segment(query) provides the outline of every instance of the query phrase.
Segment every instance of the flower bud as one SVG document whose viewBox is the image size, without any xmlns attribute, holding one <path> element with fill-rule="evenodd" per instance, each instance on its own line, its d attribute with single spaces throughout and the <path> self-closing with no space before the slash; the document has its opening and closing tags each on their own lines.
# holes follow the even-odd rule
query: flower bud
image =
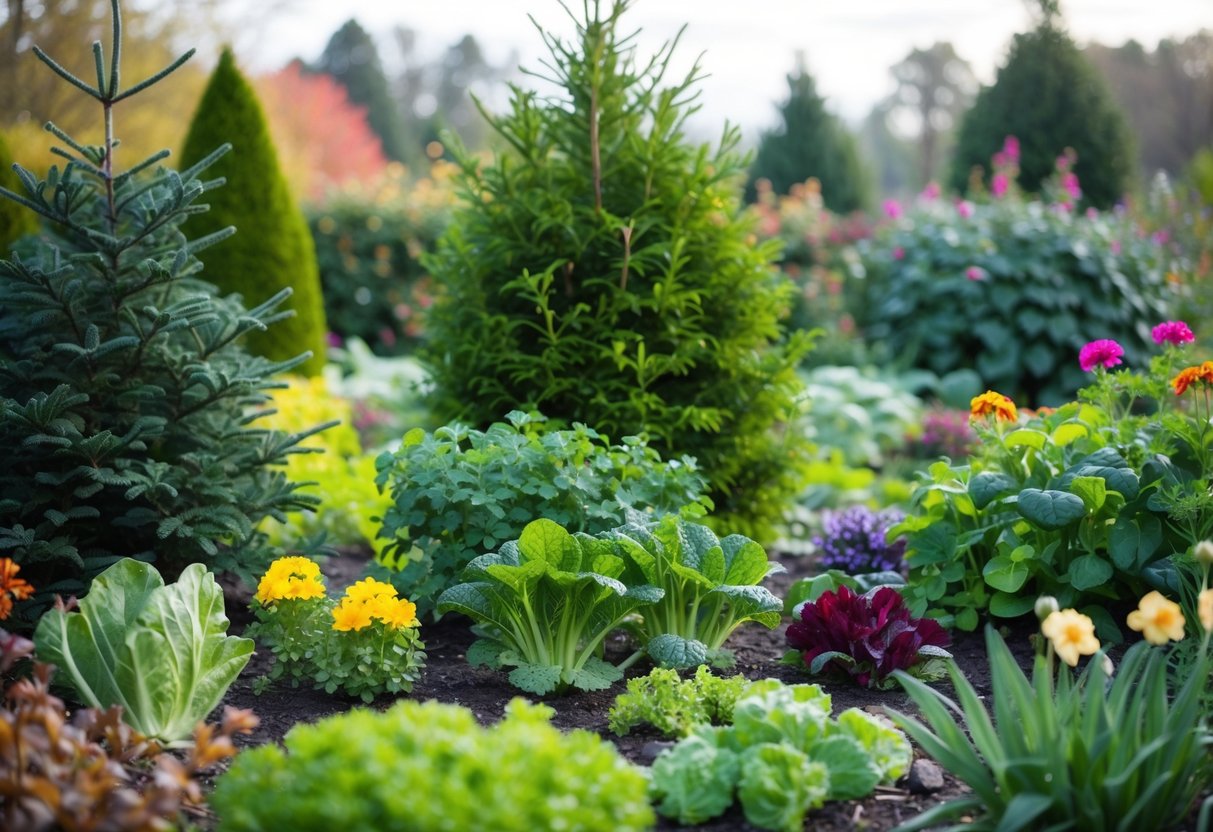
<svg viewBox="0 0 1213 832">
<path fill-rule="evenodd" d="M 1204 566 L 1213 565 L 1213 541 L 1207 540 L 1202 540 L 1194 547 L 1194 558 Z"/>
<path fill-rule="evenodd" d="M 1056 598 L 1049 596 L 1040 596 L 1035 603 L 1035 613 L 1039 621 L 1044 621 L 1051 614 L 1059 611 L 1059 606 Z"/>
</svg>

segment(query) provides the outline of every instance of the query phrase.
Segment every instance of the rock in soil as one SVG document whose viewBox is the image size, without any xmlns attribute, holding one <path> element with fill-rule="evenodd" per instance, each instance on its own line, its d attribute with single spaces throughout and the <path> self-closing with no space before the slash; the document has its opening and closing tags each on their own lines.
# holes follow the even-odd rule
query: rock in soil
<svg viewBox="0 0 1213 832">
<path fill-rule="evenodd" d="M 926 759 L 917 759 L 913 763 L 907 777 L 905 786 L 913 794 L 929 794 L 942 790 L 945 784 L 942 769 L 935 763 Z"/>
</svg>

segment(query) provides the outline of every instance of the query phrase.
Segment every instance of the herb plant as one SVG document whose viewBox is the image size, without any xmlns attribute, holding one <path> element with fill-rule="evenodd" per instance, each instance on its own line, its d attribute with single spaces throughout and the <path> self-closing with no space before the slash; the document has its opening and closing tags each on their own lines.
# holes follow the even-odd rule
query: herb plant
<svg viewBox="0 0 1213 832">
<path fill-rule="evenodd" d="M 859 596 L 843 585 L 795 608 L 787 633 L 787 641 L 791 649 L 783 660 L 814 674 L 840 675 L 863 687 L 884 689 L 897 686 L 891 674 L 897 670 L 907 671 L 918 678 L 934 680 L 944 676 L 944 660 L 952 658 L 945 648 L 951 643 L 947 633 L 934 619 L 912 618 L 898 589 L 881 586 Z"/>
<path fill-rule="evenodd" d="M 60 681 L 70 686 L 86 705 L 102 710 L 120 704 L 124 721 L 147 737 L 170 743 L 185 740 L 219 703 L 252 654 L 253 641 L 228 635 L 222 591 L 212 575 L 199 563 L 185 569 L 176 583 L 167 586 L 153 566 L 129 558 L 120 560 L 97 578 L 76 612 L 59 605 L 41 618 L 34 639 L 39 658 L 60 668 Z"/>
<path fill-rule="evenodd" d="M 626 692 L 617 696 L 608 716 L 608 725 L 615 734 L 623 737 L 639 726 L 650 725 L 664 736 L 686 737 L 696 725 L 717 725 L 731 723 L 734 704 L 751 683 L 741 674 L 725 678 L 713 675 L 706 665 L 700 665 L 693 676 L 684 680 L 675 669 L 655 668 L 649 675 L 629 679 Z"/>
<path fill-rule="evenodd" d="M 28 627 L 56 593 L 83 593 L 89 580 L 125 554 L 176 570 L 196 561 L 251 577 L 270 557 L 257 527 L 262 519 L 314 504 L 276 469 L 300 438 L 262 429 L 251 422 L 265 400 L 264 390 L 279 385 L 270 376 L 295 366 L 307 355 L 277 364 L 247 355 L 238 344 L 243 335 L 275 323 L 284 292 L 249 310 L 200 279 L 199 252 L 230 235 L 230 228 L 190 241 L 179 231 L 182 222 L 204 210 L 204 195 L 220 183 L 199 178 L 227 147 L 221 147 L 181 174 L 158 166 L 167 150 L 119 172 L 115 157 L 114 106 L 162 79 L 189 56 L 136 85 L 123 86 L 119 68 L 121 17 L 113 0 L 114 41 L 108 69 L 99 42 L 94 44 L 99 76 L 95 87 L 77 78 L 35 48 L 44 63 L 98 102 L 106 126 L 102 145 L 84 146 L 51 124 L 47 127 L 66 146 L 56 151 L 70 161 L 40 181 L 21 168 L 22 194 L 0 188 L 0 198 L 15 200 L 45 221 L 43 233 L 20 244 L 11 260 L 0 260 L 0 444 L 7 452 L 0 474 L 0 553 L 17 561 L 40 593 L 20 624 Z"/>
<path fill-rule="evenodd" d="M 706 662 L 726 668 L 735 664 L 731 653 L 722 646 L 734 629 L 751 620 L 772 629 L 779 625 L 783 605 L 777 597 L 758 584 L 772 573 L 784 570 L 781 565 L 769 561 L 763 548 L 751 539 L 735 534 L 719 539 L 709 527 L 669 514 L 657 522 L 644 525 L 630 524 L 599 536 L 619 543 L 619 552 L 629 564 L 624 581 L 658 586 L 665 592 L 661 598 L 643 610 L 638 628 L 647 652 L 654 661 L 670 667 L 693 667 Z"/>
<path fill-rule="evenodd" d="M 483 728 L 468 708 L 434 702 L 400 701 L 384 713 L 361 709 L 291 729 L 282 748 L 273 743 L 243 752 L 217 782 L 212 800 L 221 832 L 290 829 L 300 832 L 327 832 L 334 829 L 407 829 L 422 832 L 453 830 L 516 832 L 556 829 L 634 832 L 651 828 L 653 821 L 643 771 L 624 760 L 610 743 L 587 731 L 561 732 L 549 723 L 553 709 L 516 699 L 507 706 L 504 720 Z"/>
<path fill-rule="evenodd" d="M 123 722 L 120 707 L 78 709 L 69 722 L 64 702 L 50 693 L 53 666 L 36 661 L 30 676 L 13 681 L 7 688 L 0 712 L 0 783 L 4 783 L 4 799 L 0 804 L 0 825 L 9 830 L 60 830 L 64 832 L 88 832 L 101 829 L 152 830 L 173 828 L 182 821 L 182 810 L 199 802 L 201 773 L 235 754 L 234 735 L 251 733 L 258 721 L 250 712 L 227 707 L 220 724 L 199 724 L 193 731 L 193 744 L 183 757 L 167 752 Z M 33 651 L 32 641 L 0 631 L 0 675 Z"/>
<path fill-rule="evenodd" d="M 329 694 L 339 691 L 369 703 L 380 693 L 409 693 L 418 679 L 427 655 L 419 635 L 415 604 L 399 597 L 393 585 L 368 577 L 348 587 L 339 602 L 328 598 L 318 565 L 305 557 L 289 557 L 276 560 L 260 581 L 252 605 L 257 620 L 246 633 L 269 648 L 275 660 L 268 674 L 255 683 L 254 690 L 260 693 L 273 682 L 287 675 L 294 687 L 306 679 Z"/>
<path fill-rule="evenodd" d="M 580 421 L 611 436 L 642 435 L 665 456 L 692 455 L 709 481 L 718 525 L 769 542 L 787 506 L 804 484 L 809 442 L 786 424 L 795 414 L 799 382 L 793 370 L 810 345 L 802 332 L 783 342 L 780 323 L 791 289 L 774 271 L 775 244 L 755 242 L 753 218 L 738 209 L 746 162 L 736 151 L 741 134 L 730 125 L 716 148 L 689 144 L 684 131 L 701 73 L 697 64 L 682 78 L 666 79 L 675 44 L 669 42 L 648 59 L 635 53 L 635 35 L 622 28 L 631 0 L 592 1 L 579 6 L 572 39 L 540 32 L 551 53 L 544 75 L 556 83 L 553 96 L 514 86 L 508 111 L 498 117 L 481 108 L 503 149 L 489 165 L 455 146 L 460 201 L 434 255 L 422 260 L 445 291 L 430 312 L 428 343 L 422 354 L 435 381 L 434 407 L 439 416 L 484 428 L 510 409 L 539 410 L 556 419 Z"/>
<path fill-rule="evenodd" d="M 473 558 L 519 536 L 525 524 L 542 517 L 573 531 L 595 534 L 624 524 L 629 510 L 662 514 L 675 512 L 692 503 L 711 504 L 702 495 L 707 486 L 694 461 L 687 457 L 664 462 L 643 439 L 625 436 L 617 446 L 592 428 L 577 423 L 570 430 L 548 430 L 543 416 L 515 411 L 483 432 L 453 423 L 430 434 L 420 429 L 409 430 L 397 452 L 382 454 L 377 461 L 379 486 L 393 501 L 383 516 L 381 562 L 402 572 L 395 580 L 418 605 L 423 615 L 432 610 L 435 597 L 457 581 L 459 573 Z"/>
<path fill-rule="evenodd" d="M 519 689 L 540 695 L 573 687 L 584 690 L 602 690 L 622 677 L 624 667 L 636 659 L 635 655 L 619 667 L 602 660 L 603 640 L 628 616 L 659 601 L 665 593 L 659 586 L 622 582 L 627 565 L 614 541 L 569 532 L 551 520 L 540 519 L 527 524 L 518 540 L 505 543 L 498 552 L 475 558 L 462 573 L 463 582 L 449 588 L 438 598 L 437 613 L 459 612 L 476 622 L 479 638 L 468 651 L 468 661 L 496 668 L 513 667 L 508 679 Z"/>
<path fill-rule="evenodd" d="M 1213 742 L 1199 708 L 1200 693 L 1207 683 L 1209 667 L 1202 648 L 1200 661 L 1177 691 L 1168 691 L 1165 652 L 1142 641 L 1129 648 L 1110 679 L 1101 660 L 1092 660 L 1076 681 L 1063 666 L 1055 684 L 1051 660 L 1037 656 L 1030 681 L 994 628 L 986 628 L 994 708 L 992 717 L 972 686 L 954 666 L 948 668 L 958 703 L 905 674 L 897 675 L 926 722 L 891 711 L 892 719 L 926 751 L 973 791 L 953 799 L 899 827 L 906 832 L 922 829 L 963 816 L 974 817 L 970 828 L 1007 830 L 1042 829 L 1125 830 L 1139 828 L 1171 828 L 1183 822 L 1195 798 L 1210 783 L 1209 747 Z"/>
<path fill-rule="evenodd" d="M 723 814 L 738 799 L 749 822 L 763 829 L 796 831 L 804 828 L 805 813 L 829 800 L 854 799 L 868 795 L 880 782 L 892 783 L 907 771 L 913 756 L 908 742 L 901 732 L 855 707 L 831 719 L 831 698 L 817 685 L 784 685 L 774 679 L 752 683 L 735 704 L 731 726 L 718 728 L 703 726 L 659 756 L 652 766 L 650 790 L 660 814 L 686 824 L 700 823 Z"/>
</svg>

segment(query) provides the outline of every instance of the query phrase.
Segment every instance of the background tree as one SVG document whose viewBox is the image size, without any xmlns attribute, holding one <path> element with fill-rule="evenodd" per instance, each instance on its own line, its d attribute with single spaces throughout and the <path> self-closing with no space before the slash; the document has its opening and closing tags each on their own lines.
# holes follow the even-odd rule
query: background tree
<svg viewBox="0 0 1213 832">
<path fill-rule="evenodd" d="M 378 137 L 369 127 L 366 108 L 351 103 L 345 88 L 329 75 L 307 73 L 300 61 L 293 61 L 281 70 L 256 80 L 256 87 L 263 105 L 285 177 L 299 198 L 312 202 L 318 202 L 327 191 L 346 183 L 369 182 L 384 172 L 388 163 Z"/>
<path fill-rule="evenodd" d="M 805 65 L 804 56 L 799 53 L 795 74 L 788 74 L 789 98 L 779 106 L 781 126 L 762 134 L 751 169 L 747 198 L 754 199 L 755 182 L 762 177 L 769 180 L 775 193 L 786 195 L 794 185 L 813 177 L 819 180 L 824 201 L 831 210 L 846 213 L 863 208 L 869 202 L 867 173 L 861 165 L 855 139 L 840 120 L 826 109 L 824 99 L 817 93 L 815 82 Z"/>
<path fill-rule="evenodd" d="M 1099 74 L 1064 30 L 1055 3 L 1043 0 L 1043 13 L 1035 30 L 1015 35 L 1006 64 L 999 69 L 994 85 L 982 88 L 960 127 L 951 175 L 952 186 L 965 191 L 973 167 L 988 167 L 990 156 L 1000 149 L 1006 135 L 1018 137 L 1021 149 L 1019 185 L 1032 192 L 1054 171 L 1056 158 L 1068 147 L 1077 151 L 1076 171 L 1086 200 L 1095 207 L 1108 207 L 1124 194 L 1133 170 L 1133 144 L 1126 120 Z"/>
<path fill-rule="evenodd" d="M 971 106 L 978 84 L 969 64 L 958 56 L 950 43 L 938 42 L 926 49 L 913 49 L 909 55 L 889 70 L 898 85 L 889 103 L 892 117 L 910 116 L 919 147 L 918 172 L 920 186 L 937 178 L 939 163 L 949 155 L 953 131 L 966 110 Z"/>
<path fill-rule="evenodd" d="M 203 277 L 218 286 L 223 293 L 238 292 L 248 306 L 256 306 L 287 286 L 294 291 L 285 306 L 296 314 L 248 338 L 249 351 L 282 361 L 310 349 L 312 356 L 298 371 L 317 375 L 325 364 L 325 321 L 314 246 L 306 221 L 282 174 L 261 107 L 251 86 L 236 66 L 232 53 L 225 49 L 192 119 L 181 155 L 182 166 L 191 166 L 230 138 L 234 149 L 208 171 L 209 176 L 226 178 L 226 185 L 209 195 L 210 211 L 190 219 L 185 228 L 193 234 L 203 235 L 235 225 L 238 234 L 205 251 Z"/>
<path fill-rule="evenodd" d="M 37 230 L 38 226 L 37 216 L 30 210 L 14 201 L 0 198 L 0 257 L 6 256 L 11 244 L 18 239 Z M 4 137 L 0 133 L 0 187 L 13 192 L 23 191 L 19 178 L 12 167 L 14 161 Z"/>
<path fill-rule="evenodd" d="M 877 103 L 862 122 L 857 138 L 863 163 L 871 173 L 876 192 L 881 197 L 890 196 L 907 197 L 920 185 L 916 149 L 910 141 L 893 130 L 893 103 L 887 99 Z"/>
<path fill-rule="evenodd" d="M 371 128 L 380 139 L 384 153 L 389 159 L 404 162 L 416 161 L 422 148 L 408 141 L 400 113 L 392 98 L 376 45 L 370 36 L 353 18 L 332 35 L 313 70 L 333 76 L 346 90 L 351 102 L 367 108 L 367 117 Z"/>
</svg>

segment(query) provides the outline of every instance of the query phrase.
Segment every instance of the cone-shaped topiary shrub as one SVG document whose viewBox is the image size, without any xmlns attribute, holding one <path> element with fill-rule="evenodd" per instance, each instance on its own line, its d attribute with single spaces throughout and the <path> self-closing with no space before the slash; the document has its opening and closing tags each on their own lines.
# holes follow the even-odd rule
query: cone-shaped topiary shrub
<svg viewBox="0 0 1213 832">
<path fill-rule="evenodd" d="M 42 181 L 20 168 L 21 192 L 0 191 L 44 218 L 44 233 L 20 242 L 11 260 L 0 260 L 0 534 L 0 556 L 13 558 L 41 595 L 17 608 L 27 624 L 53 593 L 80 593 L 95 574 L 125 555 L 152 562 L 169 572 L 195 561 L 253 576 L 268 562 L 270 553 L 254 527 L 264 518 L 314 504 L 275 468 L 303 437 L 258 429 L 255 421 L 275 374 L 298 364 L 305 356 L 276 364 L 241 350 L 239 338 L 282 317 L 273 311 L 285 290 L 250 312 L 198 278 L 202 266 L 194 254 L 230 235 L 231 229 L 189 241 L 179 229 L 184 219 L 203 210 L 200 199 L 215 183 L 201 183 L 198 174 L 227 148 L 217 148 L 196 166 L 180 173 L 155 166 L 166 150 L 119 173 L 114 160 L 113 106 L 176 68 L 189 54 L 150 80 L 124 89 L 118 72 L 121 32 L 117 0 L 113 0 L 114 40 L 112 67 L 104 67 L 101 43 L 95 43 L 99 82 L 93 88 L 37 52 L 49 66 L 100 102 L 106 128 L 104 145 L 84 146 L 50 124 L 69 162 Z"/>
<path fill-rule="evenodd" d="M 246 303 L 257 305 L 286 286 L 294 291 L 284 308 L 294 310 L 295 316 L 266 331 L 251 334 L 246 345 L 250 351 L 275 360 L 285 360 L 306 349 L 313 354 L 298 370 L 306 375 L 315 375 L 324 367 L 326 326 L 314 245 L 305 219 L 281 172 L 262 108 L 251 86 L 241 74 L 230 51 L 224 50 L 194 115 L 182 152 L 182 165 L 194 165 L 227 140 L 233 144 L 233 152 L 220 159 L 208 171 L 209 176 L 224 177 L 227 186 L 207 195 L 210 210 L 190 221 L 187 230 L 192 234 L 207 234 L 235 225 L 238 235 L 206 251 L 204 278 L 214 283 L 222 293 L 238 292 Z"/>
<path fill-rule="evenodd" d="M 545 31 L 551 73 L 564 92 L 553 100 L 516 86 L 509 111 L 500 117 L 484 114 L 507 149 L 487 166 L 459 150 L 462 201 L 435 255 L 425 260 L 438 285 L 447 289 L 430 318 L 430 344 L 424 353 L 435 382 L 438 416 L 486 427 L 512 409 L 539 410 L 553 419 L 582 422 L 613 438 L 642 433 L 665 457 L 692 454 L 709 479 L 720 527 L 767 540 L 787 501 L 802 485 L 803 439 L 778 432 L 799 387 L 793 367 L 809 346 L 805 336 L 780 347 L 780 319 L 789 301 L 772 265 L 776 249 L 756 242 L 750 222 L 739 215 L 739 193 L 746 162 L 735 152 L 739 133 L 727 127 L 717 148 L 690 144 L 682 130 L 692 110 L 699 67 L 667 87 L 664 77 L 674 42 L 649 59 L 637 60 L 617 25 L 629 2 L 589 3 L 571 44 Z"/>
<path fill-rule="evenodd" d="M 0 256 L 6 255 L 10 247 L 17 239 L 37 231 L 38 225 L 36 215 L 30 210 L 15 202 L 0 199 Z M 0 187 L 12 190 L 19 188 L 20 180 L 12 168 L 13 162 L 9 148 L 3 134 L 0 134 Z"/>
</svg>

